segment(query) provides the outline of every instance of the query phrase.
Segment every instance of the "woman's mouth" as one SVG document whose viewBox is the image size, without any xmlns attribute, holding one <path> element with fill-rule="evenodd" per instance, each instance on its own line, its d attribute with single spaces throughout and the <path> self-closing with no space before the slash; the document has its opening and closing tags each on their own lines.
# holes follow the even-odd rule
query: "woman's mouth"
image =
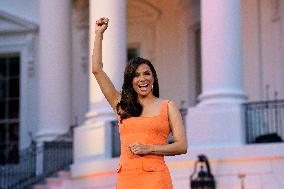
<svg viewBox="0 0 284 189">
<path fill-rule="evenodd" d="M 139 84 L 138 86 L 140 90 L 140 91 L 145 92 L 146 92 L 149 86 L 149 84 Z"/>
</svg>

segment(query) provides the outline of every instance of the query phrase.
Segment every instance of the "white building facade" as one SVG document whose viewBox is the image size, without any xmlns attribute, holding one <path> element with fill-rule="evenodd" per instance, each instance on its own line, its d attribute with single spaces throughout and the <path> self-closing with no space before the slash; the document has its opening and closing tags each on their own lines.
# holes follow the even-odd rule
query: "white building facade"
<svg viewBox="0 0 284 189">
<path fill-rule="evenodd" d="M 161 98 L 171 99 L 188 113 L 184 116 L 189 146 L 188 153 L 184 155 L 166 158 L 173 180 L 174 188 L 189 188 L 189 179 L 199 154 L 205 154 L 209 159 L 218 189 L 241 188 L 240 175 L 244 175 L 244 187 L 254 189 L 279 189 L 284 187 L 284 142 L 273 143 L 269 142 L 258 144 L 248 141 L 248 129 L 244 104 L 250 102 L 282 102 L 284 95 L 284 2 L 280 0 L 176 0 L 170 1 L 146 0 L 3 0 L 0 3 L 0 92 L 1 102 L 0 132 L 10 137 L 1 137 L 1 143 L 16 141 L 18 149 L 26 149 L 34 139 L 40 144 L 46 141 L 51 141 L 70 130 L 73 125 L 78 125 L 74 131 L 74 148 L 73 163 L 70 167 L 71 178 L 63 180 L 62 188 L 115 188 L 117 157 L 113 157 L 114 146 L 112 142 L 114 114 L 106 101 L 89 69 L 90 61 L 93 45 L 95 21 L 101 17 L 107 17 L 111 20 L 103 41 L 103 56 L 104 68 L 118 90 L 121 90 L 124 68 L 129 56 L 142 56 L 152 61 L 158 73 Z M 284 139 L 284 108 L 273 114 L 280 127 L 276 134 Z M 265 118 L 257 125 L 265 125 Z M 265 114 L 258 113 L 259 118 Z"/>
</svg>

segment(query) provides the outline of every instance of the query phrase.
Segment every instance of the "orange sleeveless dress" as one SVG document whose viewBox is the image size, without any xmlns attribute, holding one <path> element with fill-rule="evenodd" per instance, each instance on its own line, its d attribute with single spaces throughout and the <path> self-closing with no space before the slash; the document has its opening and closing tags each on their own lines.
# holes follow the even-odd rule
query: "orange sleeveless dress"
<svg viewBox="0 0 284 189">
<path fill-rule="evenodd" d="M 121 152 L 119 164 L 117 170 L 117 189 L 172 189 L 172 183 L 169 171 L 165 163 L 163 156 L 155 155 L 146 155 L 142 156 L 133 154 L 128 147 L 132 143 L 137 142 L 148 145 L 160 145 L 167 144 L 168 136 L 170 132 L 170 128 L 168 118 L 168 102 L 167 100 L 162 103 L 160 114 L 156 116 L 146 117 L 133 117 L 125 119 L 120 123 L 119 121 L 119 128 L 121 144 Z"/>
</svg>

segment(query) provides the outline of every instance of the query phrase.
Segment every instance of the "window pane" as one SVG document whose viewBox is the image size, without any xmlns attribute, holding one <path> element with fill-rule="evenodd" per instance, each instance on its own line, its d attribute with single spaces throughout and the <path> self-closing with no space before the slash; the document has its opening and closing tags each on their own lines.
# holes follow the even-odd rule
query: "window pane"
<svg viewBox="0 0 284 189">
<path fill-rule="evenodd" d="M 7 117 L 12 118 L 18 118 L 19 116 L 19 100 L 9 100 L 9 116 Z"/>
<path fill-rule="evenodd" d="M 19 137 L 19 124 L 17 123 L 12 123 L 10 124 L 9 125 L 9 138 L 10 142 L 13 142 L 18 141 Z"/>
<path fill-rule="evenodd" d="M 133 58 L 140 56 L 140 54 L 139 50 L 140 52 L 139 48 L 129 48 L 127 54 L 128 58 L 127 56 L 128 60 L 128 61 L 132 59 Z"/>
<path fill-rule="evenodd" d="M 6 132 L 7 132 L 6 128 L 6 124 L 0 124 L 0 144 L 3 144 L 6 140 Z"/>
<path fill-rule="evenodd" d="M 4 100 L 0 100 L 0 119 L 5 119 L 5 114 L 6 110 L 5 105 L 5 101 Z"/>
<path fill-rule="evenodd" d="M 4 143 L 0 143 L 0 165 L 6 164 L 6 153 L 5 155 L 6 145 Z"/>
<path fill-rule="evenodd" d="M 4 78 L 6 75 L 6 59 L 4 58 L 0 58 L 0 79 Z"/>
<path fill-rule="evenodd" d="M 18 141 L 19 137 L 19 130 L 18 123 L 11 123 L 13 124 L 9 124 L 9 163 L 18 163 L 19 159 L 19 145 Z"/>
<path fill-rule="evenodd" d="M 19 153 L 18 142 L 16 142 L 14 143 L 10 145 L 9 146 L 9 150 L 10 148 L 9 152 L 8 163 L 16 164 L 19 163 Z"/>
<path fill-rule="evenodd" d="M 5 153 L 7 148 L 6 141 L 7 140 L 6 136 L 7 132 L 7 128 L 6 124 L 0 124 L 0 164 L 5 164 L 6 162 L 6 153 Z"/>
<path fill-rule="evenodd" d="M 17 78 L 15 79 L 9 79 L 9 97 L 19 97 L 19 79 Z"/>
<path fill-rule="evenodd" d="M 19 65 L 20 60 L 19 55 L 14 55 L 8 54 L 6 55 L 1 55 L 0 60 L 0 121 L 2 122 L 0 125 L 0 164 L 15 163 L 19 163 L 19 123 L 14 120 L 8 120 L 13 118 L 17 120 L 19 117 L 19 93 L 20 85 L 19 87 L 20 79 L 19 80 L 20 69 Z"/>
<path fill-rule="evenodd" d="M 0 100 L 4 100 L 6 96 L 5 94 L 6 92 L 6 80 L 0 78 Z"/>
<path fill-rule="evenodd" d="M 12 76 L 18 76 L 20 74 L 19 70 L 20 72 L 19 67 L 19 57 L 12 57 L 14 58 L 10 58 L 9 61 L 9 75 Z"/>
</svg>

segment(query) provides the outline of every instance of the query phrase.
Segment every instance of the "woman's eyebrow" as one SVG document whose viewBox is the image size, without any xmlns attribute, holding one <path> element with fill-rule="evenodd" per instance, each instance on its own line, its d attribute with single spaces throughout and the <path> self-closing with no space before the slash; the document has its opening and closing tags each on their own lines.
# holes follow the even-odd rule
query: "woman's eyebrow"
<svg viewBox="0 0 284 189">
<path fill-rule="evenodd" d="M 150 72 L 150 70 L 146 70 L 139 72 L 135 71 L 135 75 L 137 73 L 138 74 L 148 72 Z"/>
<path fill-rule="evenodd" d="M 146 70 L 144 71 L 143 72 L 143 73 L 152 72 L 150 70 Z"/>
</svg>

